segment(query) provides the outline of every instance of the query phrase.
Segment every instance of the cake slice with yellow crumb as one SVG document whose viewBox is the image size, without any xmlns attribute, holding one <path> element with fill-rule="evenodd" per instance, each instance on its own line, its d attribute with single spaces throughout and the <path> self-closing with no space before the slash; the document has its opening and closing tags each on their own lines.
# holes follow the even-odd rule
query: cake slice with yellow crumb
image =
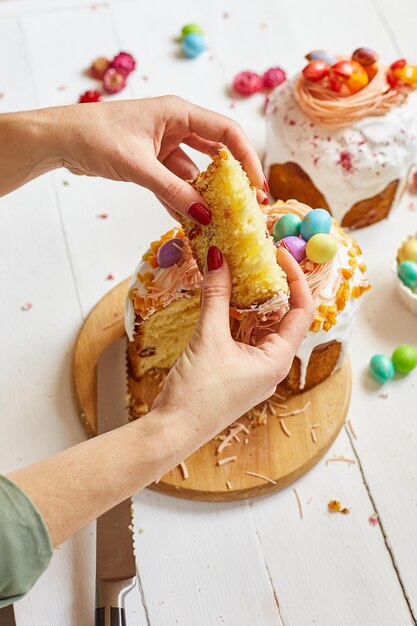
<svg viewBox="0 0 417 626">
<path fill-rule="evenodd" d="M 208 248 L 213 245 L 219 248 L 229 264 L 232 280 L 231 306 L 241 310 L 260 308 L 277 308 L 287 301 L 289 292 L 285 273 L 277 263 L 276 250 L 272 238 L 267 231 L 265 217 L 257 201 L 256 190 L 251 184 L 247 175 L 237 160 L 225 149 L 220 149 L 207 170 L 198 174 L 191 184 L 202 196 L 212 213 L 212 221 L 208 226 L 197 225 L 189 219 L 179 217 L 201 272 L 204 273 Z"/>
</svg>

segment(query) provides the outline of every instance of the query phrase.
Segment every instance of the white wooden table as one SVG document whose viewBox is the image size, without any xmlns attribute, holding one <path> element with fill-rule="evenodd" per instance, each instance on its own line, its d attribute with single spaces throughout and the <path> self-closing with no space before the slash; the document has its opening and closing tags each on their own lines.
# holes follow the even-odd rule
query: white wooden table
<svg viewBox="0 0 417 626">
<path fill-rule="evenodd" d="M 129 625 L 308 626 L 406 626 L 417 623 L 417 373 L 386 385 L 382 394 L 366 375 L 367 360 L 376 352 L 390 353 L 400 342 L 417 342 L 417 320 L 396 300 L 390 268 L 394 244 L 417 227 L 417 212 L 410 209 L 411 195 L 406 195 L 390 219 L 357 233 L 367 258 L 373 290 L 365 297 L 352 342 L 353 392 L 349 416 L 357 433 L 357 440 L 345 429 L 327 456 L 334 454 L 355 458 L 356 464 L 321 462 L 296 485 L 305 511 L 301 520 L 292 488 L 253 502 L 210 504 L 181 501 L 146 490 L 135 497 L 135 539 L 141 588 L 128 599 Z M 280 63 L 290 74 L 301 67 L 304 52 L 317 47 L 348 53 L 362 44 L 378 50 L 387 62 L 405 55 L 417 63 L 416 0 L 351 0 L 343 4 L 326 0 L 248 1 L 146 0 L 110 0 L 93 4 L 84 0 L 0 0 L 0 111 L 71 103 L 94 82 L 81 73 L 93 58 L 126 49 L 138 58 L 138 67 L 121 98 L 174 93 L 237 118 L 261 153 L 265 142 L 261 95 L 232 104 L 227 88 L 236 72 L 246 69 L 261 71 Z M 166 229 L 171 221 L 149 192 L 129 184 L 77 178 L 62 170 L 37 180 L 0 200 L 0 407 L 0 470 L 4 472 L 33 462 L 84 439 L 72 395 L 70 369 L 74 340 L 85 315 L 103 294 L 132 271 L 141 249 Z M 83 626 L 92 624 L 95 538 L 93 524 L 57 550 L 49 568 L 32 591 L 16 607 L 18 626 Z M 181 60 L 174 38 L 182 25 L 191 21 L 202 23 L 211 49 L 196 61 Z M 352 510 L 349 516 L 328 514 L 327 501 L 336 497 Z M 378 513 L 380 524 L 372 527 L 367 520 L 372 513 Z M 27 301 L 34 305 L 28 312 L 20 309 Z M 107 212 L 106 221 L 96 216 Z"/>
</svg>

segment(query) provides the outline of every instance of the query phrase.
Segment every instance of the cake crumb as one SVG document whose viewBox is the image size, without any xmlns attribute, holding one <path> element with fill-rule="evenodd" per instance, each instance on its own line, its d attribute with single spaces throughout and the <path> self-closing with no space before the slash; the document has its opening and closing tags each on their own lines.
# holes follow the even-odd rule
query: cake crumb
<svg viewBox="0 0 417 626">
<path fill-rule="evenodd" d="M 31 310 L 33 306 L 32 303 L 28 302 L 21 306 L 21 310 L 23 311 L 27 311 Z"/>
</svg>

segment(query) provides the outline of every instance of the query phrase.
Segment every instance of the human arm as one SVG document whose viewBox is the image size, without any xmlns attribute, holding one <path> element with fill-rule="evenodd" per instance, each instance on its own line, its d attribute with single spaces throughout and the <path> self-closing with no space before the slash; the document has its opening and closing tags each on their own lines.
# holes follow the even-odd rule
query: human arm
<svg viewBox="0 0 417 626">
<path fill-rule="evenodd" d="M 272 395 L 277 385 L 289 371 L 295 352 L 307 332 L 313 313 L 312 299 L 303 274 L 297 263 L 285 250 L 279 249 L 279 261 L 287 272 L 291 291 L 291 310 L 283 318 L 278 333 L 269 335 L 258 348 L 234 341 L 230 335 L 229 320 L 230 275 L 225 264 L 215 270 L 213 263 L 223 257 L 214 255 L 208 264 L 210 270 L 205 277 L 200 320 L 190 343 L 167 377 L 165 384 L 150 413 L 129 425 L 81 444 L 41 462 L 12 473 L 9 478 L 17 483 L 34 502 L 42 513 L 50 532 L 53 544 L 57 545 L 105 511 L 162 475 L 252 407 Z"/>
<path fill-rule="evenodd" d="M 205 224 L 210 222 L 210 212 L 201 196 L 185 180 L 194 178 L 199 170 L 180 146 L 187 145 L 211 157 L 225 144 L 242 164 L 255 187 L 261 190 L 265 184 L 260 161 L 239 125 L 229 118 L 190 103 L 176 96 L 165 96 L 148 99 L 71 105 L 0 115 L 0 197 L 39 175 L 63 166 L 75 174 L 108 178 L 114 180 L 132 182 L 150 189 L 171 213 L 177 212 Z M 266 197 L 265 191 L 258 191 L 258 198 L 261 203 Z"/>
</svg>

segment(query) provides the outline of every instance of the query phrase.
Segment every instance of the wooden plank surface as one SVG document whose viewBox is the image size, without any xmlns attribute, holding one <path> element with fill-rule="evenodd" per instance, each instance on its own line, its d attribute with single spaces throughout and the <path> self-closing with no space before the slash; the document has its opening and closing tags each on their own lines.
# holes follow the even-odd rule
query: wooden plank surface
<svg viewBox="0 0 417 626">
<path fill-rule="evenodd" d="M 350 416 L 359 439 L 339 437 L 330 454 L 356 456 L 360 464 L 322 463 L 296 485 L 305 513 L 301 521 L 292 489 L 254 503 L 231 505 L 180 502 L 145 490 L 135 498 L 136 545 L 143 594 L 129 598 L 129 616 L 133 624 L 214 624 L 355 625 L 416 624 L 417 601 L 415 487 L 416 477 L 415 375 L 388 384 L 382 392 L 370 384 L 364 369 L 374 352 L 390 352 L 399 343 L 416 340 L 415 320 L 395 299 L 389 267 L 394 245 L 408 232 L 417 229 L 417 213 L 408 207 L 417 198 L 405 195 L 401 207 L 389 220 L 357 234 L 369 263 L 373 291 L 366 295 L 352 342 L 353 394 Z M 261 71 L 279 63 L 292 72 L 300 67 L 305 51 L 319 46 L 347 52 L 362 44 L 376 48 L 388 62 L 403 53 L 417 61 L 415 2 L 408 0 L 353 1 L 342 9 L 328 0 L 285 2 L 265 0 L 255 5 L 234 0 L 206 5 L 190 0 L 175 3 L 119 1 L 91 3 L 86 0 L 6 0 L 0 8 L 0 111 L 73 102 L 91 83 L 81 72 L 94 56 L 124 48 L 138 55 L 139 67 L 123 97 L 140 97 L 173 92 L 237 118 L 261 153 L 264 145 L 263 96 L 233 102 L 227 89 L 235 73 L 247 68 Z M 114 282 L 105 279 L 111 273 L 119 280 L 131 272 L 143 247 L 172 223 L 149 193 L 132 185 L 76 178 L 61 170 L 1 200 L 0 277 L 2 282 L 1 333 L 0 369 L 2 376 L 0 438 L 2 472 L 23 465 L 82 439 L 70 388 L 71 347 L 82 318 Z M 18 625 L 89 624 L 93 594 L 94 536 L 86 529 L 56 552 L 51 567 L 17 608 Z M 211 51 L 194 63 L 179 59 L 173 38 L 188 21 L 200 21 L 206 30 Z M 325 505 L 333 496 L 352 508 L 349 515 L 329 516 Z M 367 517 L 377 510 L 381 524 L 371 527 Z M 26 301 L 34 301 L 31 311 L 19 310 Z M 96 218 L 105 211 L 108 220 Z"/>
</svg>

